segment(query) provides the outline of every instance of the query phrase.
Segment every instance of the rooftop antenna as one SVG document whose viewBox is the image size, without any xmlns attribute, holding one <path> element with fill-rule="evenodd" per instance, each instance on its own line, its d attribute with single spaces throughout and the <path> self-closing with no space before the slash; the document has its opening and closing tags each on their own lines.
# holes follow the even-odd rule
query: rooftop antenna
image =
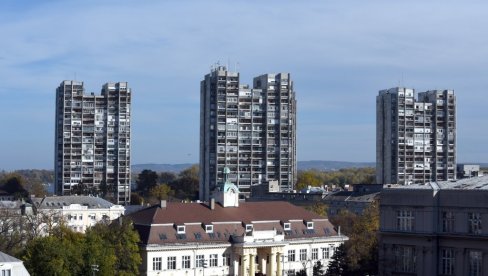
<svg viewBox="0 0 488 276">
<path fill-rule="evenodd" d="M 74 72 L 74 79 L 76 82 L 77 78 L 77 74 L 78 73 Z"/>
</svg>

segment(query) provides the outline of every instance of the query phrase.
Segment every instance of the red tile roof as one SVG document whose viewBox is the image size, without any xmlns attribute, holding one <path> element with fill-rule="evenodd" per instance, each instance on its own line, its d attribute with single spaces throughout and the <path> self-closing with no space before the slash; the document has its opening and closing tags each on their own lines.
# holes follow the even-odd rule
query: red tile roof
<svg viewBox="0 0 488 276">
<path fill-rule="evenodd" d="M 243 235 L 245 231 L 245 224 L 253 224 L 254 230 L 275 230 L 281 233 L 285 233 L 285 239 L 312 237 L 333 236 L 337 235 L 332 224 L 327 219 L 305 209 L 286 202 L 247 202 L 239 203 L 239 207 L 230 207 L 224 208 L 217 203 L 212 211 L 207 204 L 199 203 L 182 203 L 168 202 L 166 207 L 153 206 L 129 215 L 140 235 L 143 244 L 158 244 L 200 242 L 225 243 L 231 241 L 231 235 Z M 175 225 L 186 225 L 185 235 L 177 235 Z M 205 233 L 204 224 L 214 224 L 213 234 Z M 281 222 L 291 222 L 291 231 L 284 231 Z M 314 221 L 314 229 L 309 231 L 303 221 Z"/>
</svg>

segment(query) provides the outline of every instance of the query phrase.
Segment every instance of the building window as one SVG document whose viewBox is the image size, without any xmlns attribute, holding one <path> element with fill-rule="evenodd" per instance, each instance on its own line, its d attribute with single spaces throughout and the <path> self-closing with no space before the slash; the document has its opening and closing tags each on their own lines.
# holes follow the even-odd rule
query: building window
<svg viewBox="0 0 488 276">
<path fill-rule="evenodd" d="M 212 267 L 217 267 L 218 265 L 218 254 L 210 254 L 209 261 L 209 266 Z"/>
<path fill-rule="evenodd" d="M 167 268 L 168 270 L 172 270 L 176 269 L 176 256 L 171 256 L 167 258 Z"/>
<path fill-rule="evenodd" d="M 318 258 L 318 248 L 312 248 L 312 260 L 317 260 Z"/>
<path fill-rule="evenodd" d="M 482 274 L 482 252 L 480 251 L 470 250 L 468 255 L 469 259 L 469 264 L 468 275 L 471 276 L 481 276 Z"/>
<path fill-rule="evenodd" d="M 1 274 L 0 275 L 3 276 L 9 276 L 13 275 L 11 273 L 11 269 L 2 269 L 1 271 L 0 269 Z"/>
<path fill-rule="evenodd" d="M 253 225 L 252 224 L 248 224 L 245 226 L 246 232 L 249 232 L 253 230 Z"/>
<path fill-rule="evenodd" d="M 482 230 L 481 214 L 479 213 L 468 213 L 468 229 L 469 233 L 474 234 L 481 234 Z"/>
<path fill-rule="evenodd" d="M 203 267 L 204 263 L 204 255 L 196 255 L 195 263 L 195 267 L 200 268 L 198 267 Z"/>
<path fill-rule="evenodd" d="M 414 228 L 414 216 L 413 211 L 407 210 L 400 210 L 398 211 L 397 212 L 397 230 L 404 231 L 412 231 Z"/>
<path fill-rule="evenodd" d="M 442 212 L 442 228 L 443 232 L 454 232 L 454 215 L 453 213 L 449 211 L 444 211 L 446 212 Z"/>
<path fill-rule="evenodd" d="M 313 229 L 314 227 L 314 223 L 312 222 L 307 222 L 306 225 L 307 225 L 307 229 Z"/>
<path fill-rule="evenodd" d="M 180 225 L 178 226 L 177 227 L 177 233 L 180 234 L 185 234 L 185 227 L 184 225 Z"/>
<path fill-rule="evenodd" d="M 329 259 L 330 257 L 330 255 L 329 248 L 327 247 L 323 248 L 321 248 L 322 250 L 322 259 Z"/>
<path fill-rule="evenodd" d="M 205 232 L 208 233 L 213 233 L 213 225 L 205 225 Z"/>
<path fill-rule="evenodd" d="M 153 270 L 155 271 L 162 270 L 162 258 L 160 257 L 154 257 L 153 260 Z"/>
<path fill-rule="evenodd" d="M 440 263 L 441 267 L 440 270 L 441 274 L 446 275 L 453 275 L 454 273 L 454 265 L 455 261 L 454 256 L 454 250 L 451 248 L 443 248 L 445 249 L 441 249 L 441 258 Z"/>
<path fill-rule="evenodd" d="M 224 254 L 222 255 L 223 259 L 223 266 L 230 266 L 230 254 Z"/>
<path fill-rule="evenodd" d="M 307 260 L 307 249 L 300 249 L 300 261 L 304 261 Z"/>
<path fill-rule="evenodd" d="M 283 229 L 286 231 L 291 230 L 291 224 L 289 223 L 284 223 L 283 225 Z"/>
<path fill-rule="evenodd" d="M 191 261 L 191 257 L 189 256 L 183 256 L 182 259 L 182 268 L 190 268 Z"/>
<path fill-rule="evenodd" d="M 415 262 L 416 264 L 415 255 L 415 248 L 412 246 L 397 246 L 395 249 L 395 271 L 400 272 L 415 272 Z"/>
<path fill-rule="evenodd" d="M 288 250 L 288 262 L 295 262 L 295 250 Z"/>
</svg>

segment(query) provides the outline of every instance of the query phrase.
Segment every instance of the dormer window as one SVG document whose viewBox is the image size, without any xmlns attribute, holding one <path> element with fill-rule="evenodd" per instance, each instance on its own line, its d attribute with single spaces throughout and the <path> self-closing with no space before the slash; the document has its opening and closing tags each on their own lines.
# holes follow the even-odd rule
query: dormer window
<svg viewBox="0 0 488 276">
<path fill-rule="evenodd" d="M 314 223 L 312 222 L 306 222 L 307 229 L 313 229 L 314 227 Z"/>
<path fill-rule="evenodd" d="M 183 225 L 178 225 L 177 228 L 177 234 L 185 234 L 186 227 Z"/>
<path fill-rule="evenodd" d="M 213 225 L 205 225 L 205 232 L 208 233 L 213 233 L 214 230 Z"/>
<path fill-rule="evenodd" d="M 253 229 L 253 225 L 251 224 L 246 224 L 245 226 L 246 232 L 251 232 Z"/>
<path fill-rule="evenodd" d="M 287 231 L 291 230 L 291 223 L 283 223 L 283 228 L 286 232 Z"/>
</svg>

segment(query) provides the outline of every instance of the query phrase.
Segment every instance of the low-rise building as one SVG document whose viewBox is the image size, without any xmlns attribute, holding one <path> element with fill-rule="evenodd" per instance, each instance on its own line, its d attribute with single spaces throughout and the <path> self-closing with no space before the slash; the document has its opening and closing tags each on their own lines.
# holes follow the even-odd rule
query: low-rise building
<svg viewBox="0 0 488 276">
<path fill-rule="evenodd" d="M 419 184 L 407 186 L 390 186 L 382 190 L 380 204 L 380 218 L 379 269 L 380 275 L 470 275 L 475 276 L 488 275 L 488 176 L 451 181 L 446 181 L 429 183 L 425 185 Z"/>
<path fill-rule="evenodd" d="M 323 202 L 328 205 L 328 216 L 334 216 L 338 214 L 343 210 L 359 215 L 376 201 L 379 199 L 380 193 L 383 187 L 383 184 L 357 184 L 352 186 L 352 191 L 341 191 L 333 192 L 328 194 L 324 197 Z"/>
<path fill-rule="evenodd" d="M 480 170 L 480 165 L 459 164 L 458 164 L 457 167 L 457 179 L 469 178 L 474 177 L 482 176 L 483 174 Z"/>
<path fill-rule="evenodd" d="M 141 237 L 140 247 L 143 261 L 141 271 L 142 275 L 237 275 L 241 276 L 261 273 L 270 276 L 293 275 L 302 269 L 306 270 L 308 275 L 312 275 L 312 268 L 319 260 L 326 268 L 336 248 L 348 238 L 335 231 L 333 225 L 325 218 L 286 202 L 239 202 L 239 190 L 234 184 L 225 182 L 214 195 L 215 199 L 208 203 L 179 203 L 163 201 L 159 204 L 129 215 Z"/>
<path fill-rule="evenodd" d="M 43 214 L 50 214 L 54 216 L 56 220 L 62 218 L 66 223 L 68 227 L 77 232 L 85 232 L 87 228 L 92 226 L 101 221 L 106 220 L 108 221 L 116 219 L 123 215 L 125 210 L 123 206 L 114 204 L 102 198 L 91 196 L 51 196 L 53 197 L 33 198 L 31 199 L 38 215 Z"/>
<path fill-rule="evenodd" d="M 14 257 L 2 252 L 0 252 L 0 275 L 3 276 L 27 276 L 31 275 L 29 273 L 24 266 L 22 261 Z"/>
</svg>

